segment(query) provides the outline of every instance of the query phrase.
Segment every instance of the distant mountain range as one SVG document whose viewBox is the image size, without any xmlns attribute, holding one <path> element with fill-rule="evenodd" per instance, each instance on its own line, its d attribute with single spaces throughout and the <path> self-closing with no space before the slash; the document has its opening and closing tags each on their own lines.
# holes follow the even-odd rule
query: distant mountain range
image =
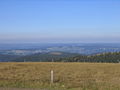
<svg viewBox="0 0 120 90">
<path fill-rule="evenodd" d="M 82 55 L 73 53 L 57 52 L 50 52 L 48 53 L 39 53 L 31 55 L 22 56 L 14 55 L 15 56 L 11 55 L 0 55 L 0 58 L 1 62 L 99 62 L 104 63 L 102 62 L 106 63 L 104 62 L 109 63 L 119 63 L 120 61 L 120 52 L 114 52 L 104 53 L 92 55 Z"/>
<path fill-rule="evenodd" d="M 5 44 L 0 44 L 0 54 L 9 55 L 18 55 L 23 56 L 35 54 L 40 53 L 46 53 L 58 51 L 59 52 L 74 53 L 82 54 L 85 55 L 89 55 L 101 53 L 110 52 L 119 52 L 120 50 L 120 44 L 93 44 L 95 43 L 91 44 L 93 43 L 89 44 L 90 43 L 86 44 L 88 43 L 84 44 L 79 44 L 79 43 L 74 44 L 70 43 L 72 44 L 15 44 L 11 45 L 13 44 L 8 45 L 10 44 L 5 45 L 7 44 L 3 45 Z"/>
<path fill-rule="evenodd" d="M 12 45 L 10 44 L 10 45 L 2 45 L 0 44 L 0 60 L 2 62 L 3 61 L 4 62 L 4 61 L 15 61 L 15 62 L 19 62 L 20 61 L 21 62 L 22 61 L 23 62 L 23 61 L 80 61 L 80 62 L 87 61 L 88 62 L 88 61 L 91 61 L 92 62 L 91 60 L 94 60 L 94 57 L 96 60 L 95 61 L 99 61 L 100 60 L 101 63 L 102 61 L 100 59 L 101 56 L 103 60 L 106 60 L 106 57 L 107 57 L 107 60 L 109 55 L 112 55 L 110 57 L 116 57 L 116 58 L 113 58 L 119 61 L 119 58 L 118 57 L 119 57 L 119 53 L 117 53 L 117 52 L 120 52 L 120 44 L 41 44 L 40 46 L 39 44 L 31 44 L 30 45 L 28 44 L 26 45 L 26 44 L 21 44 L 19 45 L 18 43 L 17 45 Z M 116 55 L 116 52 L 118 55 L 117 57 L 115 56 Z M 78 57 L 81 57 L 81 58 L 79 58 L 79 60 L 78 60 Z M 112 60 L 109 58 L 109 60 L 108 60 L 110 62 L 109 60 Z M 103 56 L 105 56 L 104 59 Z M 110 51 L 111 53 L 109 53 Z M 104 55 L 103 53 L 105 53 Z"/>
<path fill-rule="evenodd" d="M 16 61 L 20 62 L 18 61 L 22 62 L 20 61 L 24 62 L 33 61 L 31 62 L 38 61 L 44 62 L 42 61 L 46 62 L 50 62 L 55 61 L 66 58 L 74 57 L 80 55 L 78 54 L 77 54 L 73 53 L 75 54 L 71 53 L 59 52 L 51 52 L 47 53 L 39 53 L 31 55 L 24 56 L 15 58 L 11 61 Z"/>
<path fill-rule="evenodd" d="M 18 55 L 3 55 L 5 54 L 1 55 L 0 56 L 0 61 L 2 62 L 6 62 L 6 61 L 10 62 L 13 61 L 18 62 L 22 62 L 26 61 L 24 62 L 33 61 L 31 62 L 38 61 L 54 61 L 65 58 L 77 56 L 80 54 L 73 53 L 59 52 L 50 52 L 48 53 L 40 53 L 28 55 L 23 56 L 21 55 L 22 56 Z"/>
</svg>

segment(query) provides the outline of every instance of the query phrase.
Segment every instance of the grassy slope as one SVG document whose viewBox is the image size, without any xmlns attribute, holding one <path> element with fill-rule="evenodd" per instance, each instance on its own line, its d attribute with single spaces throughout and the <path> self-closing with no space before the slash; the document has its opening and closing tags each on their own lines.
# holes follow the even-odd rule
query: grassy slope
<svg viewBox="0 0 120 90">
<path fill-rule="evenodd" d="M 67 89 L 76 90 L 120 90 L 120 64 L 109 64 L 103 63 L 105 64 L 95 63 L 46 63 L 38 63 L 36 62 L 32 63 L 28 62 L 26 63 L 0 63 L 0 87 L 11 87 L 28 88 L 63 88 L 59 90 L 63 90 L 67 88 Z M 52 85 L 50 85 L 50 70 L 54 70 L 54 84 Z M 56 90 L 58 89 L 54 89 Z"/>
</svg>

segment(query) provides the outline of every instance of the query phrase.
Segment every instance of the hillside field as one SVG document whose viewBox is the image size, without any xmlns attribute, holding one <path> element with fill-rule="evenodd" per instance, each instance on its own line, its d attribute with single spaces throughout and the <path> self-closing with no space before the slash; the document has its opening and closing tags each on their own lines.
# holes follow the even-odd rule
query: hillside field
<svg viewBox="0 0 120 90">
<path fill-rule="evenodd" d="M 118 63 L 113 64 L 111 63 L 71 63 L 65 62 L 67 63 L 60 62 L 62 63 L 55 62 L 57 63 L 43 62 L 3 62 L 5 63 L 0 63 L 0 90 L 3 90 L 3 88 L 17 88 L 20 90 L 20 87 L 21 88 L 26 88 L 21 90 L 29 90 L 33 89 L 40 90 L 120 90 L 120 64 Z M 50 71 L 53 70 L 54 72 L 54 83 L 52 84 L 50 84 Z M 10 89 L 4 89 L 7 90 L 12 90 Z M 30 88 L 32 89 L 29 89 Z"/>
</svg>

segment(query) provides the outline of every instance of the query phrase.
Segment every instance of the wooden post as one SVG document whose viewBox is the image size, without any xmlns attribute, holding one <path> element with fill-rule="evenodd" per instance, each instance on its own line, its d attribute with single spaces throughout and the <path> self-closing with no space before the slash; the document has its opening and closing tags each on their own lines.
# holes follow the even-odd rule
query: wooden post
<svg viewBox="0 0 120 90">
<path fill-rule="evenodd" d="M 51 84 L 53 84 L 54 80 L 54 74 L 53 76 L 54 73 L 52 69 L 51 71 Z"/>
<path fill-rule="evenodd" d="M 54 59 L 52 59 L 52 62 L 54 62 Z"/>
</svg>

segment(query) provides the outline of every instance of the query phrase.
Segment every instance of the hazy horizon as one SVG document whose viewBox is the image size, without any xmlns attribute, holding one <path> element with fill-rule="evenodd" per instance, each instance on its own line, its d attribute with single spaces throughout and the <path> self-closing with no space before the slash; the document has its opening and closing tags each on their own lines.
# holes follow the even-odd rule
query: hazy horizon
<svg viewBox="0 0 120 90">
<path fill-rule="evenodd" d="M 120 11 L 120 1 L 118 0 L 78 0 L 28 0 L 1 0 L 0 3 L 0 43 L 120 43 Z"/>
</svg>

